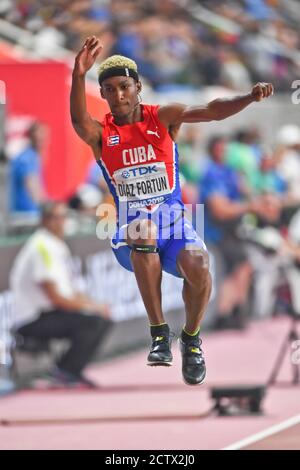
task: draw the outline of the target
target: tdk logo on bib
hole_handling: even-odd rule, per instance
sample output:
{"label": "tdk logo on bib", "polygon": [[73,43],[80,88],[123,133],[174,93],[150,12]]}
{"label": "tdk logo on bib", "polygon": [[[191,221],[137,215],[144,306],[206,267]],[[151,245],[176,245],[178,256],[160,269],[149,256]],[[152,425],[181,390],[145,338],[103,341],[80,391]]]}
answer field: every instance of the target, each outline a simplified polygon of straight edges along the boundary
{"label": "tdk logo on bib", "polygon": [[156,165],[151,165],[153,166],[146,166],[141,167],[129,168],[123,171],[121,174],[123,178],[129,178],[130,176],[134,177],[139,176],[143,176],[147,174],[157,173],[157,170]]}
{"label": "tdk logo on bib", "polygon": [[121,174],[123,178],[129,178],[130,176],[130,172],[126,170],[124,170]]}

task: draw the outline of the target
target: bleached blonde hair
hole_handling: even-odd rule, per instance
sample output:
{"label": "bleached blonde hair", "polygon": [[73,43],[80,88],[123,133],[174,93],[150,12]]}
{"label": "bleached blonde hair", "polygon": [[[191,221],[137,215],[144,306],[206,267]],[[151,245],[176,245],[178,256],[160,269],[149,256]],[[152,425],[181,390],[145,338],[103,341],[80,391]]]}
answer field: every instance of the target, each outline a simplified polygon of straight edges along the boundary
{"label": "bleached blonde hair", "polygon": [[131,69],[137,72],[137,65],[135,61],[127,57],[119,55],[114,55],[107,58],[107,59],[102,62],[98,69],[98,78],[105,71],[111,68],[119,67],[122,68],[126,68]]}

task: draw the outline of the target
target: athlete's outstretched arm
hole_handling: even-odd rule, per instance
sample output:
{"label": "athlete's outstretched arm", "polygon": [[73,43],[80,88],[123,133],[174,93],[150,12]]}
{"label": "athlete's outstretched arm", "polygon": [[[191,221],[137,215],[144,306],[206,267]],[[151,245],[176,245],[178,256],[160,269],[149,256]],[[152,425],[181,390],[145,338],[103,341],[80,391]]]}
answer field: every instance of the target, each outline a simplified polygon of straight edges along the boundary
{"label": "athlete's outstretched arm", "polygon": [[164,106],[159,109],[159,118],[166,127],[179,125],[183,123],[192,123],[214,121],[222,120],[241,111],[252,102],[259,101],[264,98],[267,98],[274,93],[273,85],[269,83],[257,83],[252,89],[250,93],[240,96],[225,99],[221,98],[212,101],[206,105],[200,106],[188,106],[176,103]]}
{"label": "athlete's outstretched arm", "polygon": [[86,103],[85,84],[85,76],[87,71],[91,68],[102,48],[98,39],[94,36],[87,39],[75,59],[75,63],[72,75],[72,83],[70,101],[70,106],[71,118],[73,126],[78,135],[86,142],[94,148],[100,144],[101,136],[101,127],[100,123],[92,118],[87,111]]}

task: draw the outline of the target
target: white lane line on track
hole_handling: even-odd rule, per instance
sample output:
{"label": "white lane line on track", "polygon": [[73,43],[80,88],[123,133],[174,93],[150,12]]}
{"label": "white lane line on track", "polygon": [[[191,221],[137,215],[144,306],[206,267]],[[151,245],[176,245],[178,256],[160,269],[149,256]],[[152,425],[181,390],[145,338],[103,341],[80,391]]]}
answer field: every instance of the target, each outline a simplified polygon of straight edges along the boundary
{"label": "white lane line on track", "polygon": [[277,433],[295,425],[300,423],[300,414],[289,419],[255,434],[239,441],[222,449],[223,450],[239,450],[243,448],[261,440]]}

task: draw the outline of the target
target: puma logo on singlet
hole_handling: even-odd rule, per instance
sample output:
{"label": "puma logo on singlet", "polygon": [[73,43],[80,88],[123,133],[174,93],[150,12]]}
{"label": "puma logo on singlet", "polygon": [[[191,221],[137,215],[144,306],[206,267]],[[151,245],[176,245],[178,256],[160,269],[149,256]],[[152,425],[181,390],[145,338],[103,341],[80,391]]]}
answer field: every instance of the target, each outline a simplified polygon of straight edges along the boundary
{"label": "puma logo on singlet", "polygon": [[156,160],[156,156],[152,145],[150,143],[146,148],[142,146],[131,149],[126,149],[122,151],[123,164],[126,166],[135,164],[140,163],[144,163],[152,160]]}
{"label": "puma logo on singlet", "polygon": [[154,135],[158,137],[159,139],[160,137],[157,131],[147,130],[147,134],[152,135]]}

